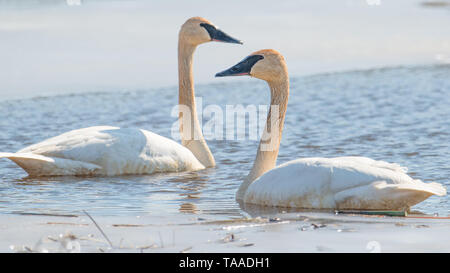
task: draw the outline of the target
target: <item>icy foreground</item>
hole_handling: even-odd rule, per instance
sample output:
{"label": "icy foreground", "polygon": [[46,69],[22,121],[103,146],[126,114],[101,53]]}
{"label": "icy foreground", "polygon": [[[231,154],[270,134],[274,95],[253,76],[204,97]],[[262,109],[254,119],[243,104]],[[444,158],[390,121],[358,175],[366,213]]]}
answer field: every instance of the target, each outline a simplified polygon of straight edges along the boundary
{"label": "icy foreground", "polygon": [[259,217],[250,219],[220,220],[201,218],[194,215],[181,215],[176,224],[172,224],[169,218],[150,216],[126,217],[92,217],[93,221],[86,215],[59,216],[39,215],[0,215],[0,252],[7,252],[450,252],[450,219],[438,219],[345,215],[334,215],[330,213],[282,213],[273,218],[263,218]]}

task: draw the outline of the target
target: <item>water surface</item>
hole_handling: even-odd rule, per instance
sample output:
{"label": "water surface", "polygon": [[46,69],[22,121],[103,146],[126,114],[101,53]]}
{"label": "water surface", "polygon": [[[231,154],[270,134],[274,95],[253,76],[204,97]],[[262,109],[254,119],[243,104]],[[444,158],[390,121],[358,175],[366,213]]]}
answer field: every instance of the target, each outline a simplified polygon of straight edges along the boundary
{"label": "water surface", "polygon": [[[434,181],[449,186],[450,168],[450,95],[450,65],[436,65],[435,66],[401,67],[291,78],[291,91],[278,164],[300,157],[328,157],[357,155],[398,163],[408,167],[410,176],[425,181]],[[0,159],[0,213],[40,213],[79,214],[84,209],[95,215],[178,215],[182,213],[194,213],[223,218],[237,217],[246,214],[235,201],[234,194],[242,180],[250,169],[256,153],[257,140],[207,140],[216,159],[217,167],[196,172],[148,175],[143,176],[27,178],[24,171],[8,160]],[[26,146],[73,129],[99,125],[109,125],[147,129],[164,136],[171,137],[171,127],[177,118],[171,116],[171,110],[177,102],[177,87],[151,90],[113,90],[101,93],[87,93],[16,100],[0,101],[0,152],[14,152]],[[202,98],[204,108],[210,104],[216,104],[225,109],[225,105],[248,104],[265,105],[269,103],[269,90],[264,82],[254,79],[245,79],[231,83],[218,78],[217,83],[197,86],[196,95]],[[446,197],[431,197],[413,208],[422,212],[448,215],[450,210],[450,198]]]}

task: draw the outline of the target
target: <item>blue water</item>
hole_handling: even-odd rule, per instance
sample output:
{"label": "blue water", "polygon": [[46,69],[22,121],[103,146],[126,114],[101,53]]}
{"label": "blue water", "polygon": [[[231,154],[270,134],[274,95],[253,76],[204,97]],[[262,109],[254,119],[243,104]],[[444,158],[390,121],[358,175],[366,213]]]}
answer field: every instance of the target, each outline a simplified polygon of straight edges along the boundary
{"label": "blue water", "polygon": [[[435,181],[450,187],[450,65],[390,68],[291,78],[291,91],[278,164],[300,157],[359,155],[401,164],[408,167],[410,176],[425,181]],[[0,213],[34,213],[79,214],[83,209],[97,215],[111,215],[115,216],[153,214],[177,215],[181,213],[194,213],[227,217],[235,217],[247,213],[235,202],[234,195],[239,185],[250,169],[256,153],[257,140],[209,140],[208,143],[216,159],[217,167],[193,173],[161,174],[145,176],[26,178],[26,173],[13,163],[5,159],[0,160]],[[171,138],[171,127],[177,118],[171,116],[171,110],[177,102],[177,87],[155,90],[111,90],[107,92],[32,98],[20,100],[0,101],[0,152],[14,152],[26,146],[73,129],[97,125],[106,125],[143,128]],[[203,98],[203,105],[216,104],[225,109],[225,105],[248,104],[265,105],[269,103],[269,90],[264,82],[254,79],[230,83],[224,79],[208,85],[196,86],[196,95]],[[425,213],[450,214],[450,197],[432,197],[412,208]]]}

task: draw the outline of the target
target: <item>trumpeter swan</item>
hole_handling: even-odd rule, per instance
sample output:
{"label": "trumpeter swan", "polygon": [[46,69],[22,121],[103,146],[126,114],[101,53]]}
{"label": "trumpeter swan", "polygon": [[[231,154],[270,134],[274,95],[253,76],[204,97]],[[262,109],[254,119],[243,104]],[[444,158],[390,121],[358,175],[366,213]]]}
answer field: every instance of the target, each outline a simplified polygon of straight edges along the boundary
{"label": "trumpeter swan", "polygon": [[275,50],[262,50],[252,54],[239,63],[227,70],[216,74],[216,77],[245,75],[249,75],[266,81],[271,89],[271,108],[268,114],[265,130],[262,136],[254,164],[250,172],[238,189],[236,196],[237,200],[245,203],[269,206],[289,207],[319,209],[385,209],[394,210],[407,209],[411,206],[420,202],[432,195],[444,196],[447,190],[439,183],[427,183],[413,179],[406,174],[406,169],[398,165],[363,157],[309,158],[302,158],[290,161],[276,167],[276,164],[287,105],[289,92],[289,78],[286,64],[283,56]]}
{"label": "trumpeter swan", "polygon": [[25,148],[15,153],[0,153],[0,158],[8,158],[20,166],[31,176],[84,175],[111,175],[134,174],[149,174],[157,172],[170,172],[199,170],[208,167],[215,166],[214,158],[203,137],[197,116],[194,97],[194,90],[192,64],[194,51],[198,45],[212,41],[217,41],[242,44],[242,42],[231,37],[220,30],[207,20],[198,16],[187,20],[182,26],[179,32],[178,49],[179,93],[179,103],[189,110],[188,123],[184,121],[186,117],[182,117],[183,113],[180,108],[180,130],[182,146],[174,141],[145,130],[112,127],[108,126],[97,126],[71,131]]}

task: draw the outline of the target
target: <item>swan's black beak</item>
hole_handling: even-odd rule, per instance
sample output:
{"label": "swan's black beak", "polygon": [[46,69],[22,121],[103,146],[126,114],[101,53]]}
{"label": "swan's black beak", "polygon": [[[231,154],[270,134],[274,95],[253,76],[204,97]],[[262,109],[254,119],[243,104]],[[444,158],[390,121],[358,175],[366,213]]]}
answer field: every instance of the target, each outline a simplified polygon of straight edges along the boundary
{"label": "swan's black beak", "polygon": [[210,36],[212,41],[215,41],[229,43],[243,44],[243,42],[230,36],[214,26],[206,23],[202,23],[199,25],[203,27],[206,29]]}
{"label": "swan's black beak", "polygon": [[251,70],[255,63],[264,58],[262,55],[251,55],[232,67],[216,74],[215,77],[237,76],[250,75]]}

